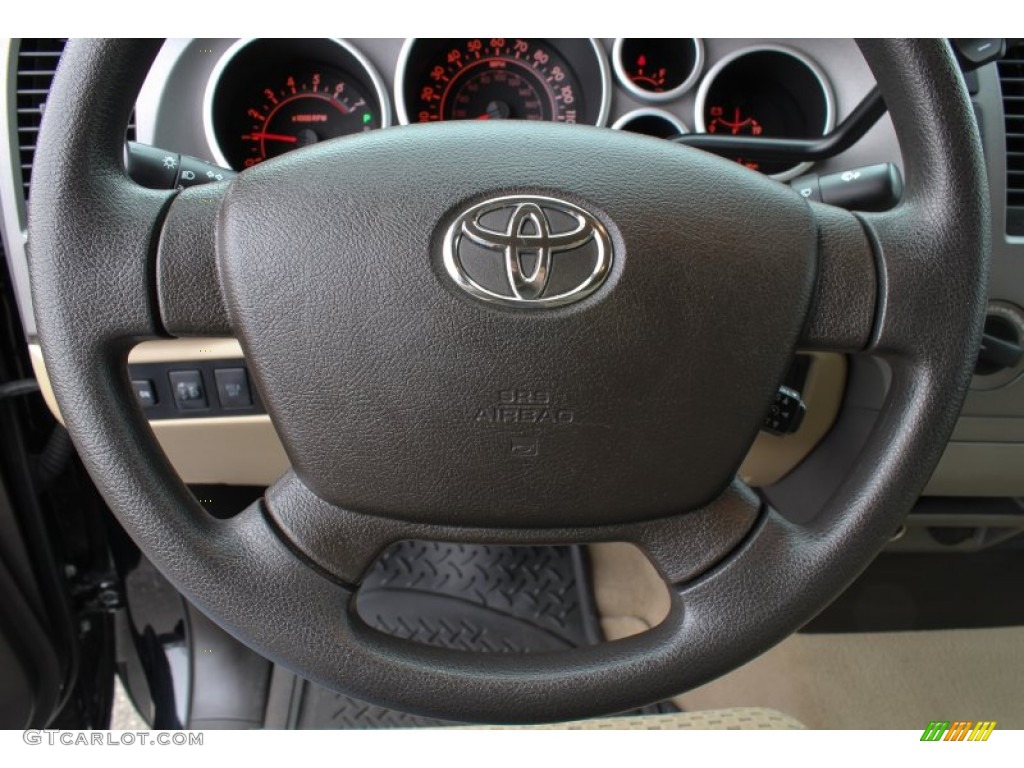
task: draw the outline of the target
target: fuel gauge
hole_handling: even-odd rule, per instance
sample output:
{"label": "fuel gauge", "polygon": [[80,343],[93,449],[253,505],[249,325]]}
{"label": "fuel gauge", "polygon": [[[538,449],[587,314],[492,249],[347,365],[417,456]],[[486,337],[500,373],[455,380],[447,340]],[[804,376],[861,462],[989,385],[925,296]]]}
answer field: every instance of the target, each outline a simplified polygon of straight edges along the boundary
{"label": "fuel gauge", "polygon": [[678,98],[692,87],[700,76],[704,61],[703,42],[698,38],[655,38],[651,39],[617,38],[614,43],[612,55],[615,72],[622,85],[636,97],[653,102],[664,102]]}
{"label": "fuel gauge", "polygon": [[[775,45],[760,45],[737,51],[715,63],[704,78],[695,99],[695,132],[734,136],[809,139],[821,137],[833,128],[835,120],[832,91],[826,76],[812,60],[798,51]],[[733,157],[738,163],[781,180],[787,180],[808,172],[809,164],[794,164],[784,161]]]}

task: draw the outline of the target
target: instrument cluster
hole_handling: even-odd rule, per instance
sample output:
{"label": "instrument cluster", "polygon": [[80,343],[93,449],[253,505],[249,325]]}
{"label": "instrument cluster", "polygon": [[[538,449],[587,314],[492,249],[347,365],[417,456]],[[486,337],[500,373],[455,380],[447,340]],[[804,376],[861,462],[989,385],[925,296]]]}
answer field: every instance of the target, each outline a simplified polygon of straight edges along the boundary
{"label": "instrument cluster", "polygon": [[[800,51],[776,44],[752,44],[709,64],[704,41],[697,38],[616,39],[609,47],[594,38],[552,39],[512,38],[407,39],[402,45],[394,72],[390,72],[391,92],[371,60],[352,43],[341,39],[328,38],[307,40],[253,39],[237,41],[222,54],[211,74],[204,100],[204,126],[215,160],[238,171],[301,147],[351,134],[389,127],[393,116],[401,125],[456,120],[538,120],[606,127],[617,91],[639,106],[619,116],[610,127],[668,139],[690,131],[787,138],[812,138],[826,134],[835,124],[834,96],[827,76],[812,59]],[[808,167],[734,159],[778,179],[793,178]],[[677,108],[684,97],[693,101],[690,125]]]}

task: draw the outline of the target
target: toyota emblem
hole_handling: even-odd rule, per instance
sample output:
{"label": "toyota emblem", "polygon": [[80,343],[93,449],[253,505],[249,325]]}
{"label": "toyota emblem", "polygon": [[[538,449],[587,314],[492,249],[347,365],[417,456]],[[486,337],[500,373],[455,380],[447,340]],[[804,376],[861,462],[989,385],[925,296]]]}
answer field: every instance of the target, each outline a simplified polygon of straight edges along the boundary
{"label": "toyota emblem", "polygon": [[460,214],[448,229],[444,241],[444,262],[447,272],[460,288],[479,299],[506,306],[520,308],[561,306],[583,299],[599,288],[609,274],[612,258],[612,244],[606,229],[594,215],[572,203],[546,196],[519,195],[494,198],[472,206]]}

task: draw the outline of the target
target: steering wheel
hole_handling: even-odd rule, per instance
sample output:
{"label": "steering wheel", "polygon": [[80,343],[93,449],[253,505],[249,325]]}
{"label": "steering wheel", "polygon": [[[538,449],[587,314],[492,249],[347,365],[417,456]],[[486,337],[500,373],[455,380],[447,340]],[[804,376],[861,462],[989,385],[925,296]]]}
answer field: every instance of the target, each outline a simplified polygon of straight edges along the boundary
{"label": "steering wheel", "polygon": [[[521,722],[575,718],[625,710],[680,693],[742,664],[799,628],[844,589],[882,548],[926,483],[952,431],[980,342],[989,256],[987,186],[975,120],[952,54],[944,41],[864,41],[860,45],[886,99],[905,162],[905,199],[890,212],[860,215],[808,202],[788,188],[727,160],[626,132],[548,124],[437,124],[372,132],[296,151],[224,181],[175,193],[140,188],[123,169],[123,130],[159,41],[105,40],[69,43],[49,96],[33,171],[30,217],[31,274],[40,341],[60,411],[88,470],[119,520],[155,565],[196,605],[246,644],[309,679],[369,702],[454,720]],[[430,647],[382,634],[361,621],[353,601],[361,576],[383,548],[402,539],[517,544],[625,541],[640,545],[671,586],[672,608],[662,624],[638,636],[572,651],[536,654],[477,654]],[[236,335],[293,466],[258,502],[228,521],[206,515],[164,458],[133,396],[125,369],[128,349],[145,338]],[[796,348],[882,356],[893,372],[885,407],[849,474],[813,521],[791,522],[735,478],[737,471]]]}

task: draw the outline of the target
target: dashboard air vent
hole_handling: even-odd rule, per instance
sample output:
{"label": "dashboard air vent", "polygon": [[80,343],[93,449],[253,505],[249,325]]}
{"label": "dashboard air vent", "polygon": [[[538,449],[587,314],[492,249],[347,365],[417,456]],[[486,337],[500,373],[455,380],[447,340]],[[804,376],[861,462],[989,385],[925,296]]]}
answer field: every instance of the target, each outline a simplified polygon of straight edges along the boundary
{"label": "dashboard air vent", "polygon": [[[28,200],[32,167],[39,129],[46,101],[58,63],[66,42],[63,38],[46,39],[22,38],[19,45],[16,79],[16,93],[17,135],[22,181],[25,199]],[[135,117],[133,111],[127,133],[127,140],[135,140]]]}
{"label": "dashboard air vent", "polygon": [[59,59],[67,39],[50,39],[22,38],[19,46],[16,79],[16,99],[17,133],[22,181],[26,201],[28,198],[32,166],[42,116],[48,94]]}
{"label": "dashboard air vent", "polygon": [[1001,83],[1005,122],[1007,179],[1007,234],[1024,236],[1024,43],[1012,47],[998,65],[999,75]]}

